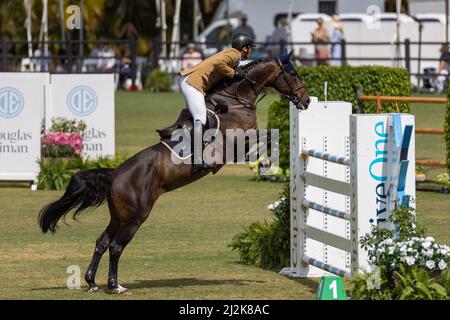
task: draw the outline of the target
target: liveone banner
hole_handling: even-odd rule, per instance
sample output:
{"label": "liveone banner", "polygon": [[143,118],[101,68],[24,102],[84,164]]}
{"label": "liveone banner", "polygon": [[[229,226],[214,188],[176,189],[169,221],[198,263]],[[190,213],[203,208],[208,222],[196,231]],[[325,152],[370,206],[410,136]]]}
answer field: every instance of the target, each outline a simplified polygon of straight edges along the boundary
{"label": "liveone banner", "polygon": [[115,112],[114,89],[114,74],[57,74],[51,75],[50,98],[50,103],[46,111],[46,119],[47,127],[50,127],[50,122],[52,118],[63,117],[69,119],[77,119],[82,120],[88,125],[83,135],[83,151],[82,153],[84,158],[95,159],[104,156],[114,156],[115,152]]}
{"label": "liveone banner", "polygon": [[49,74],[27,73],[0,73],[0,180],[20,181],[36,181],[39,171],[39,167],[38,163],[41,153],[41,140],[40,136],[42,121],[44,116],[45,98],[45,93],[48,88],[49,78]]}

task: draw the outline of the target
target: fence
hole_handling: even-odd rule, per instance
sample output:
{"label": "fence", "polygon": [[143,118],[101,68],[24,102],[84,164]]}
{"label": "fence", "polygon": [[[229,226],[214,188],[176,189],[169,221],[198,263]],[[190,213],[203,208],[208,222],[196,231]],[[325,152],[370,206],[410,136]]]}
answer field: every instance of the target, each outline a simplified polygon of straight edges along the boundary
{"label": "fence", "polygon": [[[0,72],[8,72],[21,71],[34,72],[71,73],[121,73],[122,59],[127,59],[129,66],[127,73],[132,80],[134,89],[137,75],[138,61],[136,39],[132,38],[128,39],[114,40],[84,40],[48,41],[44,42],[20,40],[8,40],[3,38],[0,43],[0,52],[1,56],[0,65]],[[99,67],[98,61],[114,60],[114,65],[110,68],[105,68]],[[110,53],[106,56],[99,55],[98,52],[102,46],[107,46],[112,48],[112,54]],[[32,56],[28,55],[28,48],[34,48]],[[48,46],[48,53],[43,52],[44,46]],[[91,54],[84,54],[88,48]],[[120,54],[116,53],[120,50]]]}
{"label": "fence", "polygon": [[[286,48],[294,50],[294,59],[305,65],[323,64],[332,61],[338,62],[342,65],[352,65],[373,64],[405,67],[409,72],[411,77],[416,77],[419,88],[421,79],[428,78],[436,78],[438,75],[436,67],[434,72],[422,73],[424,63],[432,63],[437,66],[440,58],[437,46],[444,44],[439,42],[412,42],[407,39],[403,42],[351,42],[344,40],[338,43],[327,42],[323,44],[340,46],[340,58],[316,59],[314,55],[315,44],[311,42],[256,42],[257,48],[253,54],[253,58],[262,58],[274,55],[271,51],[281,52]],[[82,41],[74,40],[41,42],[20,40],[10,40],[2,39],[0,43],[0,71],[17,71],[17,65],[19,61],[23,64],[24,62],[46,65],[45,61],[50,61],[50,64],[56,65],[55,70],[49,70],[55,73],[64,73],[81,72],[86,73],[93,72],[117,72],[117,69],[104,71],[95,68],[96,62],[103,57],[84,54],[86,48],[92,50],[104,44],[126,48],[129,53],[127,57],[131,60],[130,76],[134,83],[136,78],[138,52],[135,38],[118,40],[88,40]],[[179,71],[179,63],[188,42],[161,43],[157,37],[152,42],[152,52],[144,62],[153,67],[160,67],[174,74]],[[202,54],[202,59],[229,45],[229,42],[193,42]],[[29,56],[28,51],[29,46],[36,48],[43,44],[48,44],[51,54],[47,55],[42,54]],[[424,57],[421,53],[423,47],[436,48],[436,55]],[[113,58],[119,63],[123,55],[115,53]],[[399,54],[392,54],[393,49],[398,49]],[[88,66],[94,66],[91,70]],[[25,69],[21,66],[21,70]]]}

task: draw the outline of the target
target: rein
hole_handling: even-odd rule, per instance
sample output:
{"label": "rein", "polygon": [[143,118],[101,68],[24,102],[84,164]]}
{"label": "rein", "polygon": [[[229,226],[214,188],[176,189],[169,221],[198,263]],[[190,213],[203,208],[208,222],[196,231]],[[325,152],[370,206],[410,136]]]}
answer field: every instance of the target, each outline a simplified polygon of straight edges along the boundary
{"label": "rein", "polygon": [[[301,86],[294,89],[291,82],[287,76],[287,72],[284,66],[278,58],[276,61],[280,69],[278,73],[274,78],[267,86],[254,80],[250,78],[246,75],[236,86],[232,93],[228,89],[232,86],[224,82],[226,87],[222,92],[216,92],[214,93],[227,98],[233,99],[241,103],[246,107],[252,109],[256,109],[257,104],[261,101],[267,96],[267,92],[266,87],[271,86],[276,82],[278,78],[282,75],[290,90],[290,95],[281,93],[279,94],[296,104],[299,102],[295,94],[299,90],[305,87]],[[250,82],[253,86],[252,88],[257,96],[261,93],[264,94],[256,100],[255,104],[248,99],[238,94],[238,91],[240,87],[245,81]],[[258,89],[259,87],[261,90],[258,94]]]}
{"label": "rein", "polygon": [[237,90],[244,79],[239,82],[233,93],[228,90],[230,86],[228,84],[226,87],[223,91],[219,92],[215,92],[215,94],[216,94],[223,97],[228,98],[235,100],[240,103],[246,107],[250,109],[256,109],[256,104],[252,102],[248,99],[237,94]]}
{"label": "rein", "polygon": [[[295,95],[296,92],[302,89],[304,89],[304,86],[301,86],[295,89],[293,87],[291,82],[286,75],[289,71],[286,71],[286,67],[281,63],[280,59],[277,59],[277,63],[280,68],[280,72],[278,74],[271,83],[270,86],[279,78],[282,73],[283,76],[285,81],[289,87],[291,94],[289,95],[284,94],[280,93],[280,95],[281,95],[289,100],[295,104],[299,103],[298,99]],[[298,73],[294,70],[297,73],[297,77],[299,77]]]}

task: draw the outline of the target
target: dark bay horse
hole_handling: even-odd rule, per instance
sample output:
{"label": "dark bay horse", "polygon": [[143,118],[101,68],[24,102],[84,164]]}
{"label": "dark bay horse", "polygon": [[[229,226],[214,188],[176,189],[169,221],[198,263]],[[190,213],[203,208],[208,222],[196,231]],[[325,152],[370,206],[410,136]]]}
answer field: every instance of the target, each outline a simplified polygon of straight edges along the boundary
{"label": "dark bay horse", "polygon": [[[99,206],[106,200],[110,214],[110,222],[104,231],[97,240],[91,262],[85,275],[85,279],[89,286],[89,292],[94,292],[98,290],[95,280],[96,271],[102,256],[108,248],[110,258],[108,280],[108,288],[114,293],[122,293],[128,290],[118,283],[118,267],[120,256],[139,228],[148,217],[155,202],[162,194],[186,185],[207,175],[209,171],[192,172],[192,164],[174,164],[171,160],[171,152],[161,142],[137,153],[115,169],[109,168],[97,169],[80,172],[73,175],[65,192],[61,198],[43,208],[39,214],[39,225],[44,233],[48,231],[55,233],[58,221],[74,208],[74,218],[83,210],[92,206]],[[297,105],[299,109],[307,109],[309,102],[309,97],[289,58],[289,56],[276,59],[255,61],[242,68],[247,72],[244,78],[228,80],[210,95],[228,101],[228,111],[219,115],[220,129],[224,137],[226,128],[239,128],[244,130],[256,128],[256,118],[255,103],[258,96],[268,87],[272,87]]]}

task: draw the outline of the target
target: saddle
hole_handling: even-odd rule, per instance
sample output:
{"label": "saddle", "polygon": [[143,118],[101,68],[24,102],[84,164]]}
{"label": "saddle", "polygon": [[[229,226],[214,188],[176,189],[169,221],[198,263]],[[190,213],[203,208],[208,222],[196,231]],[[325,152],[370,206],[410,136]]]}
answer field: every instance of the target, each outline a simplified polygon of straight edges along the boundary
{"label": "saddle", "polygon": [[[190,141],[193,131],[193,118],[188,108],[183,108],[177,120],[171,125],[164,128],[156,129],[160,137],[160,141],[180,159],[185,160],[191,156],[191,150],[179,147],[183,141]],[[207,122],[204,129],[216,129],[216,135],[219,129],[220,122],[218,114],[227,112],[228,108],[222,101],[218,101],[208,97],[206,98],[207,114]],[[173,140],[174,132],[178,136],[179,140]]]}

